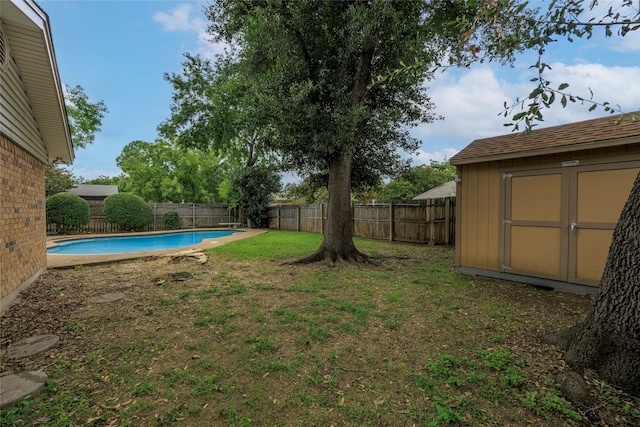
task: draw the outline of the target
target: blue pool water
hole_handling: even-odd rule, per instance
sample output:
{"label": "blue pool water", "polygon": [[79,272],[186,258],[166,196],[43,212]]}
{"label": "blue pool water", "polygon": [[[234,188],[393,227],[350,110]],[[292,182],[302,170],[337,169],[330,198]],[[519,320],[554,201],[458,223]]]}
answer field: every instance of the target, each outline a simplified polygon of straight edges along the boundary
{"label": "blue pool water", "polygon": [[204,239],[216,238],[228,236],[238,232],[243,232],[240,230],[216,230],[214,231],[189,231],[148,235],[103,237],[78,239],[57,242],[57,246],[53,247],[47,249],[47,253],[56,254],[110,254],[148,251],[177,248],[199,244]]}

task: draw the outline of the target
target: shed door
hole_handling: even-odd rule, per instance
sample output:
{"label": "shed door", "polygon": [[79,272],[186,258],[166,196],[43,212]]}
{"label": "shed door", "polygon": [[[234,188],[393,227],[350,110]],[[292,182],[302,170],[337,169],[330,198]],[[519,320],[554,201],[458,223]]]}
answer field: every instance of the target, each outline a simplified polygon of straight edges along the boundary
{"label": "shed door", "polygon": [[502,271],[593,286],[598,286],[603,271],[611,242],[612,234],[622,209],[627,200],[634,181],[640,170],[640,161],[631,161],[605,165],[580,166],[534,171],[504,172],[504,206]]}
{"label": "shed door", "polygon": [[512,273],[559,280],[567,280],[566,256],[568,244],[566,229],[566,220],[568,208],[563,190],[563,170],[553,170],[504,173],[505,186],[504,253],[503,270]]}
{"label": "shed door", "polygon": [[627,168],[620,169],[619,165],[607,169],[591,167],[572,168],[570,178],[571,182],[570,192],[575,195],[570,206],[569,264],[568,281],[588,285],[598,285],[606,262],[614,228],[630,193],[634,181],[640,170],[637,162],[630,162]]}

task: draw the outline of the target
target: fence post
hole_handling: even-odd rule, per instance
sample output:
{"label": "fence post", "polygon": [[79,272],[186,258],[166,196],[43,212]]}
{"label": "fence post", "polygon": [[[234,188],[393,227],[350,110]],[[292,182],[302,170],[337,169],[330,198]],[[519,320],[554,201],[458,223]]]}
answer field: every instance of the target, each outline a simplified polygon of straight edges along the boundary
{"label": "fence post", "polygon": [[300,205],[297,205],[297,230],[295,231],[300,231],[300,214],[301,212]]}
{"label": "fence post", "polygon": [[394,210],[393,201],[390,201],[388,205],[389,211],[389,226],[390,224],[389,240],[392,241],[394,240]]}
{"label": "fence post", "polygon": [[435,200],[438,200],[436,199],[428,199],[429,219],[430,222],[429,225],[430,234],[429,245],[435,245],[435,220],[436,216],[434,214],[435,207],[436,205]]}
{"label": "fence post", "polygon": [[192,228],[194,229],[196,228],[195,217],[196,219],[195,208],[195,203],[192,203]]}
{"label": "fence post", "polygon": [[445,227],[444,234],[445,244],[450,244],[450,228],[451,214],[450,216],[451,210],[451,199],[452,198],[448,197],[445,200]]}
{"label": "fence post", "polygon": [[320,234],[324,234],[324,224],[323,226],[324,220],[324,204],[322,201],[320,204]]}
{"label": "fence post", "polygon": [[279,230],[280,230],[281,224],[281,205],[278,205],[277,210],[277,218],[276,229]]}
{"label": "fence post", "polygon": [[156,231],[156,227],[157,211],[157,203],[153,203],[153,207],[154,223],[154,231]]}

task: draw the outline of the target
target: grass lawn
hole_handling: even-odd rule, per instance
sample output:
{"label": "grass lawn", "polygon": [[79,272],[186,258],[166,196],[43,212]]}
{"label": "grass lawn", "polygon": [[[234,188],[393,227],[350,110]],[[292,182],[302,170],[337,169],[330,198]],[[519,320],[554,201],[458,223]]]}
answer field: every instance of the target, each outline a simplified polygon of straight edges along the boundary
{"label": "grass lawn", "polygon": [[[373,263],[330,268],[320,264],[290,265],[286,263],[310,254],[319,246],[322,236],[313,233],[272,232],[212,249],[204,266],[191,259],[161,258],[49,271],[20,296],[22,301],[1,318],[1,347],[32,335],[50,333],[60,335],[62,345],[46,353],[15,361],[0,359],[1,373],[41,370],[50,375],[44,391],[12,408],[0,410],[0,426],[161,426],[411,426],[640,425],[638,402],[587,374],[600,403],[597,408],[577,408],[562,398],[553,381],[555,374],[566,369],[557,350],[539,340],[545,333],[570,326],[584,318],[592,297],[562,292],[550,292],[519,284],[456,274],[453,267],[453,248],[356,239],[356,247],[375,258]],[[110,304],[89,304],[90,297],[113,292],[123,292],[126,298]]]}

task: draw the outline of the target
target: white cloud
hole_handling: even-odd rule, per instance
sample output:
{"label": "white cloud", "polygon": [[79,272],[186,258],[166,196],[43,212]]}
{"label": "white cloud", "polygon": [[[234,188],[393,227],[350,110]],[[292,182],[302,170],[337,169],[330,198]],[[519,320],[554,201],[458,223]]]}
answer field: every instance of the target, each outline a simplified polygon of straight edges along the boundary
{"label": "white cloud", "polygon": [[437,113],[444,116],[444,120],[418,126],[414,132],[418,137],[428,140],[432,138],[467,138],[469,142],[474,139],[504,133],[506,129],[501,125],[507,120],[497,115],[502,111],[504,102],[516,98],[511,94],[520,92],[524,93],[524,87],[498,80],[493,70],[486,66],[464,72],[455,72],[460,76],[439,76],[428,91],[437,108]]}
{"label": "white cloud", "polygon": [[640,51],[640,30],[636,30],[626,35],[620,39],[619,38],[620,42],[614,45],[614,50],[622,52],[633,51]]}
{"label": "white cloud", "polygon": [[[500,115],[505,102],[510,103],[518,98],[524,99],[535,86],[529,79],[533,76],[530,71],[516,69],[508,70],[492,69],[487,65],[480,68],[441,77],[434,81],[429,92],[437,108],[437,112],[446,118],[442,121],[420,125],[412,133],[427,144],[434,140],[440,142],[437,148],[456,145],[457,140],[463,139],[468,143],[475,139],[509,133],[512,128],[503,126],[510,118]],[[553,82],[553,88],[564,82],[571,84],[567,90],[572,94],[586,98],[590,98],[589,88],[594,92],[593,99],[602,102],[606,101],[621,107],[623,111],[635,111],[640,109],[640,66],[624,67],[589,63],[572,65],[553,63],[551,71],[546,72],[546,78]],[[600,117],[608,114],[601,107],[592,112],[588,111],[590,104],[570,103],[563,109],[558,99],[551,109],[544,112],[544,121],[540,126],[549,126]],[[497,72],[509,77],[513,83],[498,79]]]}
{"label": "white cloud", "polygon": [[169,32],[178,31],[184,32],[189,31],[199,32],[206,29],[206,23],[201,17],[192,17],[193,8],[193,4],[181,4],[174,8],[168,13],[160,11],[155,13],[153,17],[154,21],[161,23],[164,30]]}
{"label": "white cloud", "polygon": [[201,8],[206,3],[196,3],[196,7],[190,3],[185,3],[175,7],[168,12],[160,11],[156,12],[153,16],[154,21],[161,23],[163,31],[172,32],[181,32],[192,33],[197,36],[197,52],[206,58],[210,59],[223,52],[225,45],[221,43],[216,43],[212,42],[212,38],[207,32],[207,22]]}
{"label": "white cloud", "polygon": [[[584,98],[589,98],[591,95],[589,89],[594,93],[593,99],[599,102],[607,101],[614,105],[619,105],[624,111],[632,111],[640,108],[640,66],[623,67],[619,66],[607,66],[600,64],[588,64],[567,65],[560,63],[551,64],[552,70],[548,72],[547,78],[557,84],[564,82],[570,83],[568,91]],[[593,113],[587,112],[585,108],[576,108],[576,113],[586,118],[593,117]]]}

